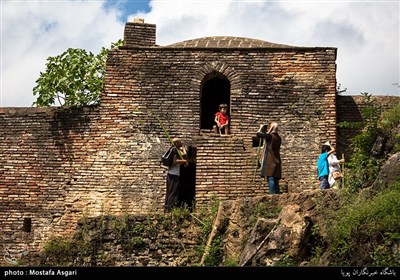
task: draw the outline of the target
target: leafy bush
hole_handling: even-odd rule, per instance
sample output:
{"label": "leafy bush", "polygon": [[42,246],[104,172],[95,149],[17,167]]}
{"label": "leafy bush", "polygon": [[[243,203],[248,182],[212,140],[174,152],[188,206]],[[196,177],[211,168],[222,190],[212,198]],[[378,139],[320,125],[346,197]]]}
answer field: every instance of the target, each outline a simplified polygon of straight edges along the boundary
{"label": "leafy bush", "polygon": [[352,156],[346,166],[350,168],[347,183],[351,190],[355,192],[360,189],[370,185],[376,177],[383,162],[383,161],[370,156],[371,150],[374,144],[379,131],[378,123],[381,115],[379,109],[371,95],[365,92],[362,94],[364,98],[364,104],[361,109],[362,121],[353,123],[343,122],[338,124],[339,127],[348,128],[352,129],[357,128],[361,129],[361,133],[352,138],[350,146],[352,150]]}
{"label": "leafy bush", "polygon": [[380,126],[384,129],[389,130],[399,125],[400,125],[400,102],[399,102],[396,104],[391,108],[383,112],[382,113],[380,119]]}
{"label": "leafy bush", "polygon": [[378,193],[371,199],[352,203],[344,207],[338,211],[336,223],[330,229],[330,237],[329,248],[333,255],[334,265],[354,265],[358,266],[371,265],[398,265],[400,261],[390,249],[399,241],[400,231],[399,225],[400,217],[400,182],[397,182],[395,185]]}
{"label": "leafy bush", "polygon": [[[388,110],[384,111],[381,115],[380,122],[380,127],[384,130],[389,132],[395,128],[400,126],[400,102],[398,102],[398,103]],[[394,152],[396,152],[400,151],[400,133],[397,133],[394,137],[395,139]]]}
{"label": "leafy bush", "polygon": [[79,252],[79,244],[74,242],[70,239],[66,239],[62,237],[54,237],[47,242],[44,247],[44,254],[46,258],[42,265],[56,264],[59,265],[72,265],[74,260]]}
{"label": "leafy bush", "polygon": [[[39,77],[36,81],[36,85],[33,89],[33,95],[37,95],[37,98],[33,105],[39,106],[49,106],[57,104],[68,106],[77,106],[90,105],[99,103],[101,93],[103,89],[103,79],[105,72],[106,60],[109,49],[102,48],[99,54],[96,55],[83,49],[75,48],[69,48],[64,52],[57,56],[47,58],[46,68],[46,72],[41,72]],[[110,48],[115,48],[124,44],[122,39],[117,42],[112,44]]]}

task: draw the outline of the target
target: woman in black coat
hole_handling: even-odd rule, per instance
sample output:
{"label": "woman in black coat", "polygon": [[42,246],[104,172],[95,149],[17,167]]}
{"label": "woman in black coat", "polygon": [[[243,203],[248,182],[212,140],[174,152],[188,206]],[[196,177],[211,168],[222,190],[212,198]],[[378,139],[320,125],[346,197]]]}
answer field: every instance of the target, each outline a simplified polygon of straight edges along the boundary
{"label": "woman in black coat", "polygon": [[269,127],[270,128],[265,132],[265,125],[262,125],[257,133],[257,137],[265,139],[262,149],[260,158],[261,164],[261,171],[260,175],[267,178],[269,190],[269,194],[280,194],[279,181],[282,176],[281,160],[280,153],[281,142],[281,138],[278,133],[278,125],[276,122],[272,122]]}

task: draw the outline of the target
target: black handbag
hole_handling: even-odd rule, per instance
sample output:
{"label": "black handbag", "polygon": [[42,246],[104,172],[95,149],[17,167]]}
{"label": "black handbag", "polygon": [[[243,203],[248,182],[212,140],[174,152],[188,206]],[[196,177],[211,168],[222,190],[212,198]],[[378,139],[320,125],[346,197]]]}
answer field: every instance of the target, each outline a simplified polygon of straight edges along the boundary
{"label": "black handbag", "polygon": [[161,159],[161,163],[165,166],[169,167],[171,166],[173,161],[173,157],[175,153],[176,148],[175,147],[171,147],[162,155]]}

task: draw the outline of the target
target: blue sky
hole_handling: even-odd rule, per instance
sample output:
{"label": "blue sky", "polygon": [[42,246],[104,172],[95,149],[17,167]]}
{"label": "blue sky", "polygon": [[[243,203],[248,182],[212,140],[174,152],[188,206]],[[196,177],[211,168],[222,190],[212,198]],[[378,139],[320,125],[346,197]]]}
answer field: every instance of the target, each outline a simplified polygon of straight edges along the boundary
{"label": "blue sky", "polygon": [[159,0],[155,1],[107,0],[0,0],[1,27],[0,52],[0,107],[30,107],[35,99],[32,90],[41,71],[45,70],[46,58],[60,54],[69,48],[82,48],[97,54],[102,47],[109,47],[111,43],[123,38],[124,23],[138,17],[143,18],[145,22],[157,25],[157,45],[166,45],[186,40],[208,36],[237,36],[296,46],[315,47],[338,47],[337,64],[337,82],[341,84],[342,89],[347,88],[346,94],[358,95],[362,92],[368,92],[374,95],[393,95],[400,96],[400,87],[393,84],[400,83],[400,1],[297,1],[199,0]]}
{"label": "blue sky", "polygon": [[138,12],[146,12],[146,13],[150,12],[149,0],[108,0],[104,5],[106,9],[112,9],[114,8],[120,10],[122,13],[120,17],[119,18],[122,22],[126,22],[128,18],[129,15],[134,14]]}

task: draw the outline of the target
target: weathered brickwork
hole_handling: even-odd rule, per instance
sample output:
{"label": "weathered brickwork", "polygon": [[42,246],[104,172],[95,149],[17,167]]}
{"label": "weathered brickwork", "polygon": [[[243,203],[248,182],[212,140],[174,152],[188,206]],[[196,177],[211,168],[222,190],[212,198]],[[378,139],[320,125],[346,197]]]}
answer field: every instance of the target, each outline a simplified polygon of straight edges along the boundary
{"label": "weathered brickwork", "polygon": [[[365,106],[365,97],[361,95],[356,96],[340,96],[337,100],[337,108],[338,114],[337,121],[338,123],[345,122],[362,122],[362,110]],[[350,146],[352,138],[361,132],[360,129],[348,128],[339,128],[337,131],[337,151],[345,156],[346,160],[350,160],[351,153]],[[382,111],[400,102],[400,97],[392,96],[373,96],[372,101],[375,107]]]}
{"label": "weathered brickwork", "polygon": [[124,39],[125,45],[130,46],[154,46],[156,42],[156,24],[143,24],[145,23],[140,24],[140,20],[138,23],[132,22],[127,22],[125,27],[124,34]]}
{"label": "weathered brickwork", "polygon": [[[203,38],[161,47],[155,45],[155,24],[128,23],[125,30],[126,46],[110,52],[107,62],[105,85],[100,105],[86,108],[0,108],[0,219],[2,255],[6,249],[23,250],[27,244],[30,252],[36,252],[53,235],[72,235],[76,228],[76,222],[84,216],[162,213],[165,196],[165,184],[166,170],[159,165],[160,155],[170,146],[158,118],[171,136],[180,136],[185,144],[197,147],[197,157],[195,179],[195,195],[196,207],[201,207],[213,197],[224,200],[261,195],[267,192],[266,183],[256,171],[257,148],[253,144],[252,138],[262,123],[276,121],[281,125],[283,173],[291,193],[316,187],[315,162],[322,143],[329,139],[336,139],[337,110],[340,117],[340,107],[336,107],[336,48],[311,48],[284,46],[247,38],[217,37]],[[224,138],[201,127],[201,108],[208,104],[201,98],[204,85],[211,77],[221,77],[229,82],[230,98],[231,134]],[[22,226],[27,219],[31,221],[31,232]]]}

